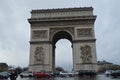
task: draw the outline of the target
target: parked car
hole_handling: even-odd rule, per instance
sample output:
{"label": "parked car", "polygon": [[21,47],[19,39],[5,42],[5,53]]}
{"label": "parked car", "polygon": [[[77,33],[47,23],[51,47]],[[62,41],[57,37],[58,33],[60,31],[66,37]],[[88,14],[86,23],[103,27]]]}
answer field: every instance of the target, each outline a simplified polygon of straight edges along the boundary
{"label": "parked car", "polygon": [[34,77],[40,78],[38,77],[51,77],[51,75],[49,73],[45,72],[34,72],[33,76],[34,74]]}
{"label": "parked car", "polygon": [[32,77],[33,76],[33,72],[26,71],[21,73],[20,72],[20,77]]}
{"label": "parked car", "polygon": [[96,76],[96,72],[93,70],[82,70],[78,71],[78,76],[83,77],[84,76],[88,76],[92,77]]}
{"label": "parked car", "polygon": [[110,76],[113,71],[114,70],[106,70],[106,72],[104,73],[106,76]]}
{"label": "parked car", "polygon": [[8,79],[10,75],[10,73],[5,71],[4,72],[0,72],[0,79]]}
{"label": "parked car", "polygon": [[60,74],[60,72],[54,71],[56,72],[52,72],[51,75],[55,77],[58,77]]}
{"label": "parked car", "polygon": [[78,76],[78,72],[70,72],[72,73],[68,73],[69,77],[71,77]]}
{"label": "parked car", "polygon": [[78,76],[78,72],[60,72],[59,75],[61,77],[71,77]]}
{"label": "parked car", "polygon": [[117,71],[113,71],[111,74],[111,76],[115,78],[120,77],[120,70],[115,70]]}
{"label": "parked car", "polygon": [[66,77],[70,75],[66,72],[60,72],[60,76],[62,77]]}
{"label": "parked car", "polygon": [[76,72],[60,72],[59,76],[60,75],[62,77],[73,77],[78,75],[78,73]]}

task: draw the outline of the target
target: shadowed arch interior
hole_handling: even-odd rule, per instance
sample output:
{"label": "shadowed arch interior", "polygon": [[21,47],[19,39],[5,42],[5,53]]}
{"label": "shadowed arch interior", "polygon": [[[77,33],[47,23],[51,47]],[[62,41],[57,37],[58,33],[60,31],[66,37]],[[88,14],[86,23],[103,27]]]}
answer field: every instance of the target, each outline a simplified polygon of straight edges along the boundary
{"label": "shadowed arch interior", "polygon": [[58,40],[63,39],[69,39],[67,40],[71,41],[72,44],[72,37],[68,32],[64,31],[59,31],[61,32],[57,32],[53,37],[52,42],[54,46]]}

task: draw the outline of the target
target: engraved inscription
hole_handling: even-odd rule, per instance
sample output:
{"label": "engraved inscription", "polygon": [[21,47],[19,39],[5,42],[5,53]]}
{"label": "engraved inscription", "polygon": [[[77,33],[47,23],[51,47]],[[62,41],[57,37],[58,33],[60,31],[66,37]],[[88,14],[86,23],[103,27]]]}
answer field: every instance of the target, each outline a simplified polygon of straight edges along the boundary
{"label": "engraved inscription", "polygon": [[77,37],[87,37],[92,36],[92,28],[86,28],[82,29],[77,29]]}
{"label": "engraved inscription", "polygon": [[35,63],[34,61],[35,64],[39,64],[43,63],[43,59],[44,51],[43,47],[36,47],[35,50],[34,55],[34,57],[35,61],[34,59]]}
{"label": "engraved inscription", "polygon": [[32,39],[33,38],[34,39],[44,38],[45,40],[47,37],[47,30],[37,30],[33,31]]}
{"label": "engraved inscription", "polygon": [[81,47],[80,48],[81,52],[81,56],[83,63],[91,63],[92,61],[91,48],[90,46],[86,45]]}

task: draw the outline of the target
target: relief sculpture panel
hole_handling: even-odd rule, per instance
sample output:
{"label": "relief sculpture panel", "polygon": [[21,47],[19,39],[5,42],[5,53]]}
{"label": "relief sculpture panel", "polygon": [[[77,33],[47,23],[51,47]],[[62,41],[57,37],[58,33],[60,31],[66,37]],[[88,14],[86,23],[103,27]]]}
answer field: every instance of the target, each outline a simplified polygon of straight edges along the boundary
{"label": "relief sculpture panel", "polygon": [[42,64],[43,62],[44,55],[44,51],[43,47],[36,47],[35,49],[34,56],[35,61],[34,59],[35,62],[33,63],[38,64]]}
{"label": "relief sculpture panel", "polygon": [[81,48],[80,46],[81,54],[80,58],[82,58],[83,63],[91,63],[92,61],[92,60],[91,47],[88,45],[84,45],[86,46],[81,46]]}
{"label": "relief sculpture panel", "polygon": [[86,28],[82,29],[77,29],[77,37],[91,37],[92,35],[92,28]]}
{"label": "relief sculpture panel", "polygon": [[34,30],[32,36],[33,39],[37,39],[41,38],[46,39],[47,37],[47,32],[48,34],[47,30]]}

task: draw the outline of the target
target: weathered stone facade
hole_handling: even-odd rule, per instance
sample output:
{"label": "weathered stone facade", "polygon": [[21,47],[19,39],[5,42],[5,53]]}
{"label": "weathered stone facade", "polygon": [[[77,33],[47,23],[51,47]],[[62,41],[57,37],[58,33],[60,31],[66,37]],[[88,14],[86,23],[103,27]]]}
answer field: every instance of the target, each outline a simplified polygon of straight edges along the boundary
{"label": "weathered stone facade", "polygon": [[0,72],[5,71],[9,70],[8,69],[8,65],[5,63],[0,63]]}
{"label": "weathered stone facade", "polygon": [[[94,23],[96,19],[96,17],[97,16],[93,15],[93,8],[91,7],[85,7],[81,8],[72,8],[54,9],[50,9],[36,10],[32,10],[31,14],[32,14],[30,19],[28,19],[28,20],[31,25],[31,32],[30,51],[30,55],[29,70],[32,71],[41,71],[39,70],[53,71],[55,66],[55,45],[58,40],[61,39],[65,38],[71,41],[72,45],[73,53],[73,67],[75,71],[80,70],[96,70],[97,72],[97,62],[96,51],[96,47],[95,40],[96,42],[94,31]],[[70,55],[66,56],[69,57],[69,56]]]}

